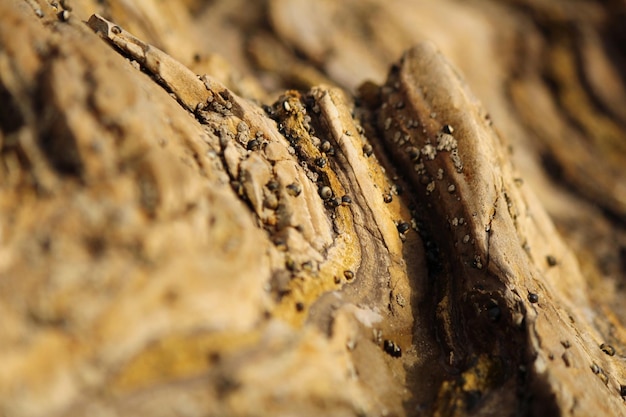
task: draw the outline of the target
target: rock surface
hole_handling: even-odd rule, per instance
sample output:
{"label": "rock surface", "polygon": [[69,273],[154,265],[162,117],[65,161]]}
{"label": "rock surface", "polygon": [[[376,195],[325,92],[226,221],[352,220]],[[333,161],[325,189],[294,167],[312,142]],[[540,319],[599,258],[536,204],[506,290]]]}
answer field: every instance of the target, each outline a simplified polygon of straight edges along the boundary
{"label": "rock surface", "polygon": [[620,25],[626,10],[620,3],[541,1],[317,1],[286,0],[201,2],[0,0],[0,364],[0,415],[21,417],[86,415],[355,416],[626,415],[626,304],[623,300],[626,271],[625,104],[623,32]]}

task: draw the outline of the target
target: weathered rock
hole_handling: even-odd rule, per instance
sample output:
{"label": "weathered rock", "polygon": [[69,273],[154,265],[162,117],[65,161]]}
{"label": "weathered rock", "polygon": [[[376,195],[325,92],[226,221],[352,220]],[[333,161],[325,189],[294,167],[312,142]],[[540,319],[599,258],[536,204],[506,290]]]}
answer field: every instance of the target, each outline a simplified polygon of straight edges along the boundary
{"label": "weathered rock", "polygon": [[[443,383],[437,408],[441,415],[462,415],[467,411],[481,415],[513,415],[519,410],[527,410],[532,414],[549,414],[560,408],[584,415],[622,413],[621,377],[623,364],[607,358],[600,348],[603,338],[588,312],[593,310],[586,292],[586,284],[573,255],[564,245],[538,201],[529,188],[520,183],[508,160],[507,152],[485,112],[454,70],[429,43],[410,50],[382,89],[382,104],[377,125],[385,127],[385,142],[421,201],[427,241],[432,240],[435,252],[431,272],[437,282],[439,333],[448,355],[450,365],[459,369],[461,376],[456,383]],[[434,148],[431,154],[422,151],[419,158],[411,157],[406,148],[425,148]],[[514,400],[505,393],[513,389],[527,394]],[[485,376],[474,381],[469,376]],[[591,398],[604,398],[600,404]],[[605,378],[597,378],[602,371]]]}
{"label": "weathered rock", "polygon": [[[2,0],[0,34],[0,307],[3,319],[0,328],[0,414],[11,416],[78,415],[535,415],[623,415],[625,307],[618,284],[623,280],[624,217],[621,160],[624,88],[610,36],[620,25],[608,9],[591,2],[557,6],[525,1],[497,5],[482,0],[483,9],[455,2],[230,2],[60,2]],[[366,76],[383,83],[389,67],[413,42],[431,37],[467,77],[468,84],[431,43],[409,49],[382,87],[368,83],[352,96]],[[541,173],[541,157],[560,172],[556,178]]]}

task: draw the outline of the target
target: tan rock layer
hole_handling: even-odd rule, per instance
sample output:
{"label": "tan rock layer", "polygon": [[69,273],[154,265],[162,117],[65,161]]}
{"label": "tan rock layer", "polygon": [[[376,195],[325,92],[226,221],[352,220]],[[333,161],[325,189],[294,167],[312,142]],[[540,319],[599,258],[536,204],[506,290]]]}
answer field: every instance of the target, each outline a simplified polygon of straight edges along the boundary
{"label": "tan rock layer", "polygon": [[[449,364],[463,374],[455,384],[443,385],[437,412],[441,415],[463,415],[468,411],[479,415],[514,414],[520,410],[536,414],[552,413],[563,407],[573,413],[623,413],[622,404],[623,371],[621,361],[609,360],[599,346],[603,340],[587,312],[592,309],[584,289],[586,285],[574,258],[555,232],[550,220],[528,187],[521,185],[509,162],[506,151],[486,114],[456,72],[429,43],[410,50],[382,88],[378,125],[382,128],[386,147],[390,150],[420,201],[425,240],[434,242],[430,272],[438,303],[439,337],[448,353]],[[515,400],[506,395],[511,390],[526,393]],[[467,374],[481,374],[486,380],[473,381]],[[604,398],[602,404],[596,404],[592,398]],[[606,378],[597,378],[601,371]]]}

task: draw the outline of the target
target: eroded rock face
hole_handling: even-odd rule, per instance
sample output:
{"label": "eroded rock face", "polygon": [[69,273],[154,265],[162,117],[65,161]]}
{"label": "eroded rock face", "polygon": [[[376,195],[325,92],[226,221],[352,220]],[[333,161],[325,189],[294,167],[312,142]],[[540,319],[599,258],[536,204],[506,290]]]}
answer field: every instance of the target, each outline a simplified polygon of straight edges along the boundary
{"label": "eroded rock face", "polygon": [[[463,377],[440,397],[439,411],[444,415],[462,415],[461,406],[478,414],[491,415],[496,413],[510,415],[525,409],[534,414],[549,412],[563,407],[581,414],[612,413],[623,407],[621,395],[621,363],[609,359],[600,347],[602,337],[588,313],[592,308],[586,293],[586,283],[572,254],[565,246],[530,189],[519,181],[519,174],[513,170],[504,147],[489,118],[457,73],[430,43],[409,50],[382,89],[378,125],[384,128],[385,144],[401,167],[421,203],[427,238],[437,251],[431,272],[437,279],[439,333],[451,365],[465,374],[489,374],[487,385],[474,386]],[[503,400],[513,385],[530,395],[508,403]],[[587,399],[605,398],[601,406]],[[489,396],[499,397],[495,403]]]}
{"label": "eroded rock face", "polygon": [[[624,415],[623,329],[616,316],[606,316],[615,299],[603,301],[592,263],[583,274],[572,251],[558,234],[535,191],[538,183],[513,167],[507,139],[518,128],[505,123],[502,136],[457,69],[429,42],[409,49],[384,79],[388,63],[409,45],[386,43],[381,27],[371,26],[377,42],[366,47],[349,36],[338,38],[322,30],[324,22],[353,8],[371,25],[371,8],[397,22],[425,7],[406,2],[394,11],[383,3],[267,2],[273,33],[254,34],[263,24],[262,3],[239,11],[239,20],[232,20],[234,3],[137,3],[131,13],[126,3],[61,3],[6,1],[0,3],[1,188],[0,308],[2,312],[1,340],[0,413],[12,416],[77,415],[455,415]],[[356,94],[326,85],[283,91],[270,101],[251,75],[241,76],[218,58],[193,57],[194,20],[248,24],[246,32],[212,25],[227,45],[241,45],[244,32],[254,64],[272,68],[271,76],[303,87],[312,81],[355,87],[354,71],[370,71],[382,85],[366,84]],[[476,29],[476,37],[492,30],[473,9],[444,2],[430,9],[434,16],[448,11]],[[601,205],[619,214],[620,188]],[[293,31],[304,10],[326,10]],[[493,91],[478,82],[478,92],[492,91],[486,103],[499,103],[501,83]],[[241,64],[244,51],[232,48],[231,62]],[[528,96],[513,84],[513,104]],[[619,102],[620,95],[601,90],[603,99]],[[283,48],[290,43],[299,47],[300,58]],[[206,68],[211,73],[195,78],[194,68]],[[371,57],[347,65],[350,56]],[[114,17],[114,22],[93,15],[94,11]],[[328,54],[339,40],[351,42]],[[471,81],[478,72],[462,66]],[[241,95],[266,101],[263,107]],[[480,67],[498,74],[496,65]],[[174,35],[169,27],[185,26]],[[558,213],[553,199],[547,208]],[[575,185],[577,176],[564,174]]]}

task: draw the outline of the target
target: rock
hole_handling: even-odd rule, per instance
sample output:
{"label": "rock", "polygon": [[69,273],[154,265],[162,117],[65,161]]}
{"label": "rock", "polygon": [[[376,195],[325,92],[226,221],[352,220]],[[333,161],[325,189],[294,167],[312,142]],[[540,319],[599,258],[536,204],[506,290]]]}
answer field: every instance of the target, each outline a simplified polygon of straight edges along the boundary
{"label": "rock", "polygon": [[[524,7],[481,1],[484,8],[452,2],[301,2],[297,1],[233,2],[59,2],[5,0],[0,3],[0,188],[0,309],[3,319],[0,329],[0,415],[23,417],[55,415],[273,415],[623,415],[625,305],[622,300],[624,228],[621,158],[623,84],[612,48],[620,40],[618,10],[586,2],[573,6],[531,1]],[[411,45],[429,36],[443,51],[429,43]],[[376,81],[356,88],[367,76]]]}

